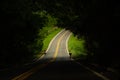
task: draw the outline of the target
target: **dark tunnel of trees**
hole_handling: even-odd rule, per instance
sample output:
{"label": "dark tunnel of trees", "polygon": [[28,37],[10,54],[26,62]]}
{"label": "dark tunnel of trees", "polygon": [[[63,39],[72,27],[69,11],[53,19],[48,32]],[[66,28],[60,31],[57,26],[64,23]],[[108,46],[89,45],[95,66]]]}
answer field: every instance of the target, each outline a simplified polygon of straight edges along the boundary
{"label": "dark tunnel of trees", "polygon": [[[43,38],[42,36],[38,36],[38,30],[42,28],[45,23],[46,17],[41,17],[37,14],[33,14],[33,12],[46,12],[53,16],[57,18],[57,26],[62,26],[60,27],[66,28],[70,30],[76,35],[79,37],[84,36],[84,37],[86,41],[86,46],[88,54],[88,56],[86,60],[86,62],[93,62],[101,64],[107,66],[112,66],[118,68],[119,66],[119,59],[120,61],[119,54],[119,29],[118,29],[120,25],[119,21],[120,11],[120,6],[117,0],[1,0],[0,3],[0,63],[3,64],[11,64],[18,63],[24,59],[29,59],[35,54],[37,54],[32,51],[34,50],[41,51],[41,50],[43,43]],[[37,45],[36,46],[38,38],[41,42],[41,44]]]}

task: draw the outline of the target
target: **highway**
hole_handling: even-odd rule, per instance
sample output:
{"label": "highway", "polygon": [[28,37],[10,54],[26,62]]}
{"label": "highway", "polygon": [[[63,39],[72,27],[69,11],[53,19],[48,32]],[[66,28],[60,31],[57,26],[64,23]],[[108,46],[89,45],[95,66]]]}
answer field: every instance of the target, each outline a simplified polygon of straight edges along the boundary
{"label": "highway", "polygon": [[63,30],[55,36],[51,42],[46,52],[39,60],[32,64],[24,66],[22,66],[18,68],[14,68],[10,70],[7,70],[3,72],[0,72],[3,74],[0,74],[0,80],[107,80],[109,79],[105,79],[95,74],[91,71],[85,68],[79,64],[78,64],[70,58],[67,48],[67,43],[71,33],[69,30]]}

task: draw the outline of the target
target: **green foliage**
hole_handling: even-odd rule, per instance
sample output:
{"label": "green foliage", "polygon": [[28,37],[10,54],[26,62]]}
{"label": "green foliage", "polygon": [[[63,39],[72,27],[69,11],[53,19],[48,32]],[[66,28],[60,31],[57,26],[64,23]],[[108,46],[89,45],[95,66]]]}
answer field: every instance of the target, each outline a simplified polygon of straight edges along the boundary
{"label": "green foliage", "polygon": [[78,39],[77,36],[75,36],[72,34],[68,42],[68,48],[71,53],[72,53],[72,57],[76,59],[81,58],[79,59],[84,59],[87,55],[87,53],[85,47],[85,40],[82,38]]}
{"label": "green foliage", "polygon": [[[58,23],[57,22],[56,18],[53,17],[43,10],[44,11],[33,12],[33,15],[37,15],[37,18],[41,20],[38,21],[37,19],[38,22],[37,25],[33,25],[36,27],[36,26],[40,26],[41,24],[42,28],[40,27],[38,27],[37,32],[37,36],[34,41],[32,45],[31,43],[28,47],[31,49],[28,49],[33,51],[30,51],[34,53],[34,57],[36,58],[36,55],[41,55],[41,53],[42,55],[41,50],[43,50],[43,47],[44,47],[44,49],[46,49],[46,47],[45,47],[44,46],[46,45],[47,46],[48,45],[50,41],[47,39],[49,42],[45,42],[47,43],[43,42],[45,41],[47,36],[48,36],[52,33],[54,33],[54,31],[58,28],[54,26]],[[49,37],[51,38],[54,36]]]}
{"label": "green foliage", "polygon": [[[0,43],[0,61],[4,63],[11,63],[9,64],[16,62],[16,58],[17,59],[19,63],[20,61],[31,58],[42,50],[45,43],[47,43],[50,41],[46,41],[47,36],[53,32],[57,25],[64,27],[67,27],[67,29],[71,29],[72,32],[79,37],[84,36],[84,40],[80,39],[80,40],[73,36],[72,37],[70,41],[70,49],[73,53],[77,53],[72,55],[76,56],[80,56],[82,53],[86,53],[86,50],[82,49],[85,47],[87,48],[87,52],[90,57],[94,58],[94,61],[97,61],[101,63],[105,62],[105,64],[109,62],[109,65],[112,61],[113,63],[119,61],[119,59],[118,54],[114,55],[115,51],[118,53],[119,52],[116,46],[118,44],[119,40],[118,38],[119,34],[119,29],[115,27],[119,25],[118,16],[120,15],[119,10],[119,4],[116,0],[112,0],[108,2],[105,0],[68,0],[38,0],[0,0],[0,38],[1,36]],[[106,57],[108,58],[106,61]],[[56,22],[58,21],[59,23]],[[108,26],[110,27],[105,27]],[[76,46],[71,46],[74,45]],[[109,57],[107,56],[110,55]]]}
{"label": "green foliage", "polygon": [[57,23],[57,19],[55,18],[49,14],[48,13],[47,18],[48,18],[44,26],[50,28],[48,27],[52,27],[56,25]]}
{"label": "green foliage", "polygon": [[44,37],[42,49],[39,54],[37,54],[34,56],[38,58],[41,57],[42,54],[43,56],[44,51],[47,50],[49,44],[52,39],[61,29],[61,28],[56,27],[52,28],[52,27],[48,29],[52,31],[50,32],[49,33],[45,38]]}
{"label": "green foliage", "polygon": [[50,29],[51,31],[52,29],[51,34],[50,32],[46,38],[45,38],[43,42],[43,46],[42,50],[46,50],[47,49],[49,44],[52,39],[61,29],[62,28],[55,27]]}

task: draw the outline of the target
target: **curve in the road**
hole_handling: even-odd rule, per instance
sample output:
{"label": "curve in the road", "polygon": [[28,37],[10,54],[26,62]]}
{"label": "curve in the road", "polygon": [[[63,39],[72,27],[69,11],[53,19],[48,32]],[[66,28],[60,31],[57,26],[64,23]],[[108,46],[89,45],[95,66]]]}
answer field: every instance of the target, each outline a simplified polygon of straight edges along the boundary
{"label": "curve in the road", "polygon": [[57,42],[57,46],[55,50],[55,52],[52,59],[46,63],[42,64],[39,65],[29,70],[28,71],[21,74],[13,78],[12,80],[23,80],[27,78],[38,70],[46,66],[50,63],[54,61],[55,61],[55,60],[57,56],[60,43],[62,39],[68,31],[65,31],[64,29],[56,35],[52,40],[50,43],[50,44],[46,52],[48,52],[49,49],[55,38],[59,35],[61,35],[58,40]]}

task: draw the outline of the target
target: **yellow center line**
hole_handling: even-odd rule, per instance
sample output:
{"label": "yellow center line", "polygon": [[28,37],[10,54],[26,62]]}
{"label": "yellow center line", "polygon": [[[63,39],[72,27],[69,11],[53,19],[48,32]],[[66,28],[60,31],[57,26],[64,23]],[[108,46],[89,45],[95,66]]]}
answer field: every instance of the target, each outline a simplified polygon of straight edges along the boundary
{"label": "yellow center line", "polygon": [[55,52],[53,56],[53,59],[46,63],[38,66],[29,70],[30,71],[25,72],[18,76],[17,76],[11,80],[24,80],[34,73],[38,70],[44,67],[50,63],[51,62],[55,61],[56,58],[58,53],[60,43],[62,39],[65,35],[67,32],[67,30],[59,39],[57,43],[57,46]]}
{"label": "yellow center line", "polygon": [[55,60],[57,56],[58,52],[60,46],[59,46],[62,39],[65,35],[67,32],[67,30],[59,39],[57,45],[56,50],[54,54],[53,58],[50,62],[56,61]]}
{"label": "yellow center line", "polygon": [[46,66],[48,63],[44,64],[38,66],[34,68],[29,70],[30,71],[25,72],[22,74],[12,79],[13,80],[24,80],[34,73],[38,70]]}

